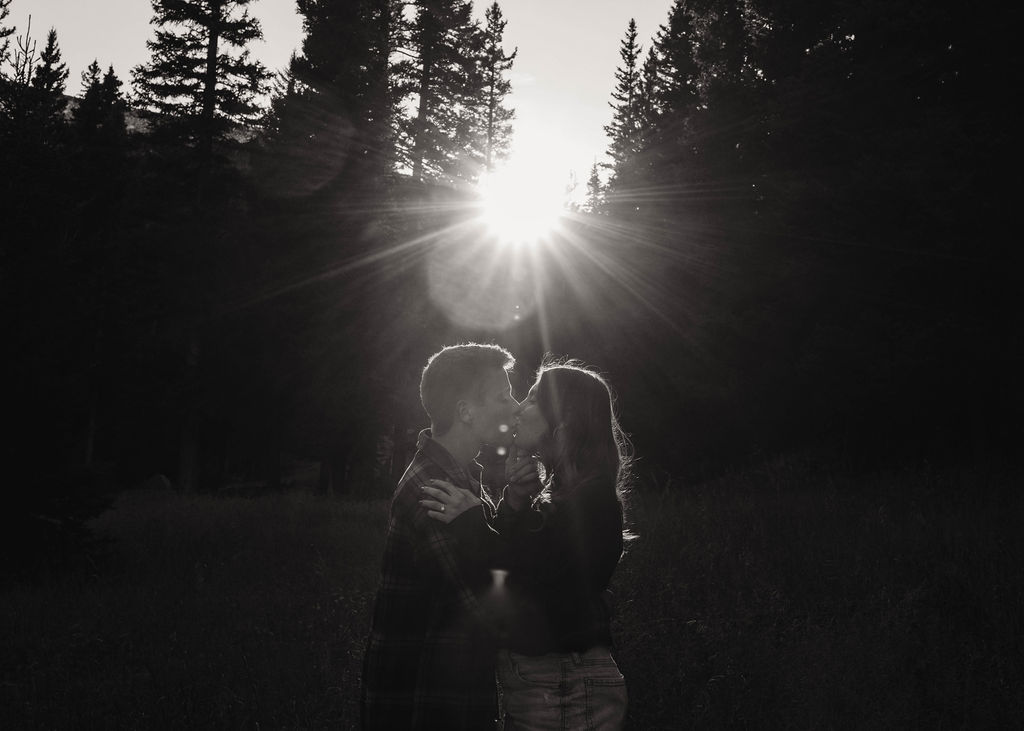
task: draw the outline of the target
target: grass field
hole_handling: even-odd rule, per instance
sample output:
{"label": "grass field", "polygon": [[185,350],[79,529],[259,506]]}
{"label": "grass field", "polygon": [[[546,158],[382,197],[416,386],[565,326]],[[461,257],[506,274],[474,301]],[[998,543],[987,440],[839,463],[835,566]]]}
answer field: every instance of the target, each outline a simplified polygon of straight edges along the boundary
{"label": "grass field", "polygon": [[[617,655],[629,685],[631,729],[740,728],[1008,728],[1024,724],[1024,507],[1018,475],[989,471],[933,471],[926,467],[854,479],[840,477],[812,463],[789,457],[700,486],[637,490],[630,501],[635,533],[615,578]],[[87,569],[29,584],[8,585],[0,595],[0,728],[180,728],[341,729],[357,726],[359,669],[383,538],[386,502],[355,502],[297,493],[245,499],[127,492],[91,526],[104,543]]]}

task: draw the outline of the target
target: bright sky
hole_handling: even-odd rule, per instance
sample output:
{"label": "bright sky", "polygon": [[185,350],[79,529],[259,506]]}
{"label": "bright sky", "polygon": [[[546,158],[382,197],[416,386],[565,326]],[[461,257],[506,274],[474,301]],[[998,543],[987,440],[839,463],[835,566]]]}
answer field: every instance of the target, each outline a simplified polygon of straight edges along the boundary
{"label": "bright sky", "polygon": [[[519,165],[562,186],[574,170],[583,189],[593,161],[602,157],[608,144],[602,127],[610,121],[609,101],[619,60],[618,49],[630,17],[635,18],[645,51],[658,26],[666,21],[672,0],[498,0],[508,24],[505,33],[505,49],[520,49],[512,74],[513,89],[511,103],[517,110],[513,156]],[[111,64],[127,85],[132,67],[148,59],[145,43],[153,35],[149,23],[153,12],[149,0],[14,0],[7,23],[16,25],[16,35],[23,33],[31,13],[33,37],[42,45],[49,27],[56,27],[64,59],[69,68],[68,92],[78,93],[80,74],[95,57],[104,69]],[[255,0],[250,12],[261,20],[265,41],[253,45],[253,53],[272,69],[284,68],[291,53],[301,45],[301,19],[296,13],[294,0]],[[474,9],[481,18],[489,0],[476,0]]]}

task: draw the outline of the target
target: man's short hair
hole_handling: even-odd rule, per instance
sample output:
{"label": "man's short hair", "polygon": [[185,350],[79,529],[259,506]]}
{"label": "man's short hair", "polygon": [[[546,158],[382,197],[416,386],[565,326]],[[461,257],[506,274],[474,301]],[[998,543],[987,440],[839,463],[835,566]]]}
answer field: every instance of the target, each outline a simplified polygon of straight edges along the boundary
{"label": "man's short hair", "polygon": [[466,343],[445,347],[430,357],[422,373],[420,387],[421,402],[431,421],[434,436],[440,436],[448,432],[454,423],[457,404],[460,399],[469,398],[479,401],[483,398],[484,378],[491,369],[501,368],[508,372],[514,367],[515,359],[507,349],[492,344]]}

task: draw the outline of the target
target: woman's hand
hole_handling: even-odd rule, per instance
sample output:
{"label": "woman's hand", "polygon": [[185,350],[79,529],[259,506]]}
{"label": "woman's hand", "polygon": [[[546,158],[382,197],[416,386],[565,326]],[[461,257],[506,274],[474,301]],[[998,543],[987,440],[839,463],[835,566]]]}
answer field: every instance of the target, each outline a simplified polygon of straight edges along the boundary
{"label": "woman's hand", "polygon": [[481,505],[481,499],[470,491],[457,487],[448,481],[437,479],[430,479],[429,485],[420,487],[424,496],[418,502],[426,509],[429,517],[447,524],[451,522],[465,511]]}
{"label": "woman's hand", "polygon": [[533,499],[543,488],[539,475],[537,460],[533,456],[521,454],[517,448],[513,446],[506,461],[505,474],[508,485],[505,492],[505,500],[512,509],[518,511],[527,507],[531,504]]}

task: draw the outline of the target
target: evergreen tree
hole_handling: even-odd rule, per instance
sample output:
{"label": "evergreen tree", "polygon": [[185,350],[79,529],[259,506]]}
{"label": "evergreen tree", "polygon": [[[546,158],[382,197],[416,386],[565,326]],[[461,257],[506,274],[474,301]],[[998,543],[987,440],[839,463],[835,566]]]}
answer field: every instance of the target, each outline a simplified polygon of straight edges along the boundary
{"label": "evergreen tree", "polygon": [[483,79],[478,67],[479,53],[483,46],[481,29],[471,18],[472,4],[466,0],[415,0],[416,12],[407,37],[408,48],[401,49],[408,58],[396,65],[400,93],[406,98],[416,98],[416,115],[403,122],[400,150],[415,180],[445,176],[450,177],[474,178],[484,161],[471,143],[471,130],[467,113],[479,103]]}
{"label": "evergreen tree", "polygon": [[689,0],[676,0],[670,10],[666,24],[660,26],[644,64],[641,76],[640,136],[641,158],[650,184],[668,190],[679,184],[692,167],[692,146],[694,141],[689,133],[690,117],[697,110],[699,70],[693,57],[693,18]]}
{"label": "evergreen tree", "polygon": [[133,69],[133,80],[140,107],[159,115],[165,127],[186,138],[192,138],[207,156],[214,142],[222,137],[235,125],[254,122],[259,111],[256,100],[265,90],[270,75],[262,64],[249,56],[248,44],[263,37],[259,22],[249,15],[248,7],[253,0],[152,0],[154,15],[152,22],[157,28],[154,39],[147,42],[152,60]]}
{"label": "evergreen tree", "polygon": [[97,97],[101,81],[101,75],[102,71],[97,59],[94,60],[81,75],[81,98],[84,100],[88,98],[91,91],[95,92]]}
{"label": "evergreen tree", "polygon": [[600,213],[603,205],[603,187],[599,172],[599,164],[595,161],[592,166],[587,182],[587,193],[585,201],[585,207],[591,213]]}
{"label": "evergreen tree", "polygon": [[10,50],[10,37],[14,32],[14,27],[3,25],[10,13],[10,6],[13,0],[0,0],[0,81],[2,81],[6,64]]}
{"label": "evergreen tree", "polygon": [[740,84],[747,80],[750,70],[750,39],[745,16],[747,7],[745,0],[707,0],[701,3],[694,30],[693,56],[700,68],[700,90],[703,103],[710,104],[716,91]]}
{"label": "evergreen tree", "polygon": [[36,60],[36,42],[31,35],[31,15],[25,32],[16,38],[16,47],[11,49],[9,36],[14,32],[14,28],[4,29],[5,35],[3,39],[5,50],[3,57],[0,57],[0,82],[5,93],[4,99],[0,99],[0,103],[10,103],[9,97],[14,94],[16,89],[28,88],[30,83]]}
{"label": "evergreen tree", "polygon": [[[18,136],[19,126],[24,126],[28,106],[27,91],[29,87],[36,59],[35,42],[31,37],[31,17],[25,33],[17,38],[17,44],[14,50],[10,50],[9,37],[14,30],[0,26],[4,33],[2,40],[4,53],[0,59],[0,156],[13,152],[13,147],[9,142]],[[2,6],[1,21],[9,12],[9,1]]]}
{"label": "evergreen tree", "polygon": [[669,13],[667,24],[660,26],[652,47],[657,57],[656,79],[653,84],[654,89],[653,102],[659,117],[666,117],[669,125],[674,124],[691,113],[698,99],[699,70],[694,59],[694,37],[693,20],[688,0],[676,0]]}
{"label": "evergreen tree", "polygon": [[613,110],[612,122],[604,128],[610,139],[608,153],[612,161],[610,165],[613,172],[612,185],[627,173],[627,167],[632,161],[639,147],[640,120],[641,76],[638,61],[642,48],[637,42],[637,28],[635,19],[630,19],[625,36],[621,42],[619,52],[621,64],[615,73],[616,84],[612,94],[613,101],[609,103]]}
{"label": "evergreen tree", "polygon": [[81,132],[95,128],[99,123],[98,114],[100,93],[102,77],[102,70],[95,58],[81,75],[81,91],[80,100],[72,115],[75,123],[76,131]]}
{"label": "evergreen tree", "polygon": [[[279,82],[273,102],[273,137],[305,161],[324,168],[323,173],[333,177],[344,167],[350,168],[344,179],[360,178],[363,185],[383,179],[392,170],[394,157],[394,130],[397,100],[390,79],[390,56],[397,45],[403,26],[400,0],[299,0],[298,8],[304,19],[305,34],[300,55],[294,56]],[[305,153],[315,151],[314,159]]]}
{"label": "evergreen tree", "polygon": [[[68,73],[67,66],[61,60],[61,54],[55,28],[48,32],[46,45],[40,54],[39,61],[32,78],[31,86],[43,93],[52,97],[64,94]],[[62,99],[56,111],[63,111],[64,102]]]}
{"label": "evergreen tree", "polygon": [[647,153],[653,145],[661,114],[661,110],[658,98],[659,94],[658,82],[660,62],[656,48],[652,45],[648,52],[641,69],[638,84],[637,119],[637,154],[645,157]]}
{"label": "evergreen tree", "polygon": [[110,65],[104,75],[100,88],[100,107],[103,111],[101,121],[105,135],[110,139],[117,139],[123,137],[126,133],[126,121],[125,117],[127,105],[121,90],[123,83],[116,74],[112,65]]}
{"label": "evergreen tree", "polygon": [[268,84],[270,101],[265,113],[261,121],[261,126],[268,139],[278,140],[288,136],[289,126],[290,106],[299,93],[298,80],[294,71],[296,65],[297,55],[293,50],[287,66],[273,74]]}
{"label": "evergreen tree", "polygon": [[0,140],[10,140],[12,148],[20,145],[26,149],[23,159],[27,159],[32,155],[26,151],[41,146],[52,147],[59,143],[64,124],[65,84],[68,74],[67,67],[62,61],[56,31],[52,29],[48,32],[46,45],[37,57],[36,42],[32,39],[30,23],[24,34],[18,37],[16,49],[8,57],[7,69],[0,81]]}
{"label": "evergreen tree", "polygon": [[484,77],[483,106],[485,114],[484,125],[485,151],[484,156],[486,169],[492,169],[495,158],[501,159],[507,156],[511,142],[512,127],[511,122],[515,114],[515,110],[505,106],[504,102],[511,89],[511,83],[504,74],[511,70],[518,51],[514,49],[511,54],[506,55],[502,45],[504,29],[507,24],[498,3],[494,2],[485,12],[484,44],[481,62]]}
{"label": "evergreen tree", "polygon": [[110,142],[119,140],[126,134],[125,117],[125,105],[120,89],[122,83],[116,75],[112,66],[101,77],[101,68],[95,59],[82,75],[82,93],[80,101],[73,114],[76,132],[81,140],[87,142],[101,141]]}
{"label": "evergreen tree", "polygon": [[48,32],[46,45],[39,55],[39,61],[34,70],[30,85],[32,90],[35,121],[44,135],[48,137],[54,137],[64,125],[63,116],[67,101],[64,95],[68,73],[67,66],[61,60],[61,53],[58,42],[56,29],[52,29]]}

